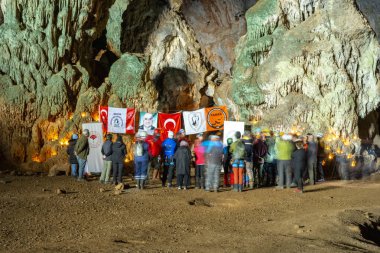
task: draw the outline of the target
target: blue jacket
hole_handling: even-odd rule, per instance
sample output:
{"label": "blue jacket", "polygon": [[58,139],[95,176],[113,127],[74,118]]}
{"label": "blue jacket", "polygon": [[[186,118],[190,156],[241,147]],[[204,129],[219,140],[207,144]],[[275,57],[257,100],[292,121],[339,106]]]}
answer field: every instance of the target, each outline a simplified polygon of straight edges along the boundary
{"label": "blue jacket", "polygon": [[174,156],[176,149],[176,147],[177,145],[175,140],[170,138],[166,138],[162,144],[162,147],[165,158],[166,157],[170,158]]}

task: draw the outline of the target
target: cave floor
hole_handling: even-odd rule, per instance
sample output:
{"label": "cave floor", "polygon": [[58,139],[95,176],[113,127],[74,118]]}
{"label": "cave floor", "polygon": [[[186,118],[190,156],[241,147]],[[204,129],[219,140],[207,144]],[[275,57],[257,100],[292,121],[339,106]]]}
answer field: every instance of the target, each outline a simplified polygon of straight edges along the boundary
{"label": "cave floor", "polygon": [[[311,186],[306,186],[304,194],[295,193],[293,189],[277,190],[266,188],[238,193],[227,190],[217,193],[194,189],[182,190],[162,188],[158,182],[150,184],[143,192],[131,187],[118,196],[114,194],[113,186],[100,184],[95,180],[87,182],[78,182],[67,176],[48,177],[44,176],[13,176],[1,174],[0,183],[0,252],[300,252],[380,252],[380,174],[373,175],[367,180],[345,182],[341,181],[330,181]],[[57,189],[64,189],[67,194],[57,194]]]}

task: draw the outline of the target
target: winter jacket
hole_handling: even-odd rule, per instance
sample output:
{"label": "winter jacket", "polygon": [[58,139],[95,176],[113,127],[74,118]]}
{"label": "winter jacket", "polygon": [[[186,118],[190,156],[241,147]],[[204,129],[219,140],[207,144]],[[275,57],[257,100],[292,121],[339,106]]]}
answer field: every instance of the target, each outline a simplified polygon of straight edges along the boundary
{"label": "winter jacket", "polygon": [[264,158],[266,155],[268,150],[266,145],[262,140],[258,139],[257,139],[253,146],[253,162],[260,163],[264,163]]}
{"label": "winter jacket", "polygon": [[294,147],[292,143],[289,141],[284,140],[282,139],[278,139],[277,141],[276,139],[275,150],[275,151],[277,155],[277,159],[280,160],[291,160],[291,155],[293,151]]}
{"label": "winter jacket", "polygon": [[135,151],[134,154],[134,160],[135,162],[148,161],[149,159],[149,146],[147,142],[143,141],[137,141],[134,145],[134,150],[136,149],[136,145],[139,143],[141,143],[142,147],[142,156],[137,156]]}
{"label": "winter jacket", "polygon": [[186,146],[182,146],[178,148],[174,155],[174,157],[176,165],[176,171],[177,175],[186,175],[184,174],[190,175],[190,171],[191,153],[190,148]]}
{"label": "winter jacket", "polygon": [[295,171],[299,171],[303,172],[306,167],[306,152],[302,147],[301,149],[297,149],[293,152],[291,156],[291,160],[292,168],[294,168]]}
{"label": "winter jacket", "polygon": [[166,138],[162,144],[162,147],[164,154],[165,157],[172,158],[174,155],[177,145],[175,140],[171,138]]}
{"label": "winter jacket", "polygon": [[124,143],[117,141],[112,144],[112,150],[111,161],[114,163],[124,163],[126,152],[126,147]]}
{"label": "winter jacket", "polygon": [[89,155],[89,151],[90,151],[88,139],[85,135],[82,135],[77,141],[76,145],[75,146],[75,150],[76,154],[80,159],[87,160],[87,156]]}
{"label": "winter jacket", "polygon": [[67,151],[68,156],[69,154],[69,158],[68,160],[70,164],[78,164],[77,158],[76,157],[74,153],[76,142],[77,144],[77,140],[75,139],[76,140],[71,139],[70,141],[69,139],[69,144],[66,151]]}
{"label": "winter jacket", "polygon": [[205,163],[205,147],[199,142],[194,145],[195,160],[196,165],[204,165]]}
{"label": "winter jacket", "polygon": [[246,139],[243,138],[242,142],[243,140],[245,147],[245,161],[248,162],[252,162],[253,156],[253,140],[252,138]]}
{"label": "winter jacket", "polygon": [[102,146],[101,152],[103,156],[105,156],[105,158],[103,158],[103,160],[108,161],[112,161],[112,148],[113,144],[111,140],[106,140],[106,141]]}
{"label": "winter jacket", "polygon": [[307,160],[310,162],[316,162],[317,160],[317,144],[314,142],[308,142],[307,153]]}
{"label": "winter jacket", "polygon": [[264,159],[266,163],[273,163],[276,158],[275,145],[275,138],[273,137],[268,137],[266,140],[266,144],[268,148],[268,151]]}
{"label": "winter jacket", "polygon": [[206,155],[208,164],[222,164],[223,152],[223,144],[219,141],[211,141],[211,142],[206,151]]}
{"label": "winter jacket", "polygon": [[156,138],[153,136],[149,135],[145,140],[145,141],[148,145],[148,152],[150,157],[157,157],[161,154],[162,148],[162,144],[160,138]]}

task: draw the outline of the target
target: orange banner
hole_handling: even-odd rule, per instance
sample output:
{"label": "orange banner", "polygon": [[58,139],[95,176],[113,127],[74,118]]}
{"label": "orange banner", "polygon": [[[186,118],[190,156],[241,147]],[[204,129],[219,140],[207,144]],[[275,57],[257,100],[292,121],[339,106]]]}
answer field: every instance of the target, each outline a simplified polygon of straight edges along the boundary
{"label": "orange banner", "polygon": [[217,107],[213,107],[205,108],[206,120],[207,131],[214,131],[223,130],[224,128],[224,121],[228,121],[228,114],[227,107],[225,106],[219,106]]}

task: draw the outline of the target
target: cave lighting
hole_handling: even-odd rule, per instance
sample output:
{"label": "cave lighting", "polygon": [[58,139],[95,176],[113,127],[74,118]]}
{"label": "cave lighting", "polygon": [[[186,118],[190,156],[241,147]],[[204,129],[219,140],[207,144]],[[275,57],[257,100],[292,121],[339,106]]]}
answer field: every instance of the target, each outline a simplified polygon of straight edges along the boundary
{"label": "cave lighting", "polygon": [[332,156],[334,155],[330,153],[328,157],[331,161],[332,160],[334,156]]}
{"label": "cave lighting", "polygon": [[96,113],[92,115],[93,120],[98,122],[99,120],[99,115],[100,114]]}
{"label": "cave lighting", "polygon": [[351,166],[354,167],[356,166],[356,161],[354,159],[351,163]]}
{"label": "cave lighting", "polygon": [[326,162],[325,160],[322,160],[322,166],[325,166]]}
{"label": "cave lighting", "polygon": [[32,161],[35,162],[40,163],[41,161],[38,154],[36,154],[32,156]]}
{"label": "cave lighting", "polygon": [[61,139],[59,143],[60,143],[61,146],[68,146],[69,144],[68,140],[66,139]]}
{"label": "cave lighting", "polygon": [[353,157],[352,154],[348,154],[347,157],[349,159],[351,159]]}
{"label": "cave lighting", "polygon": [[82,112],[81,115],[82,119],[83,118],[87,116],[87,112]]}

